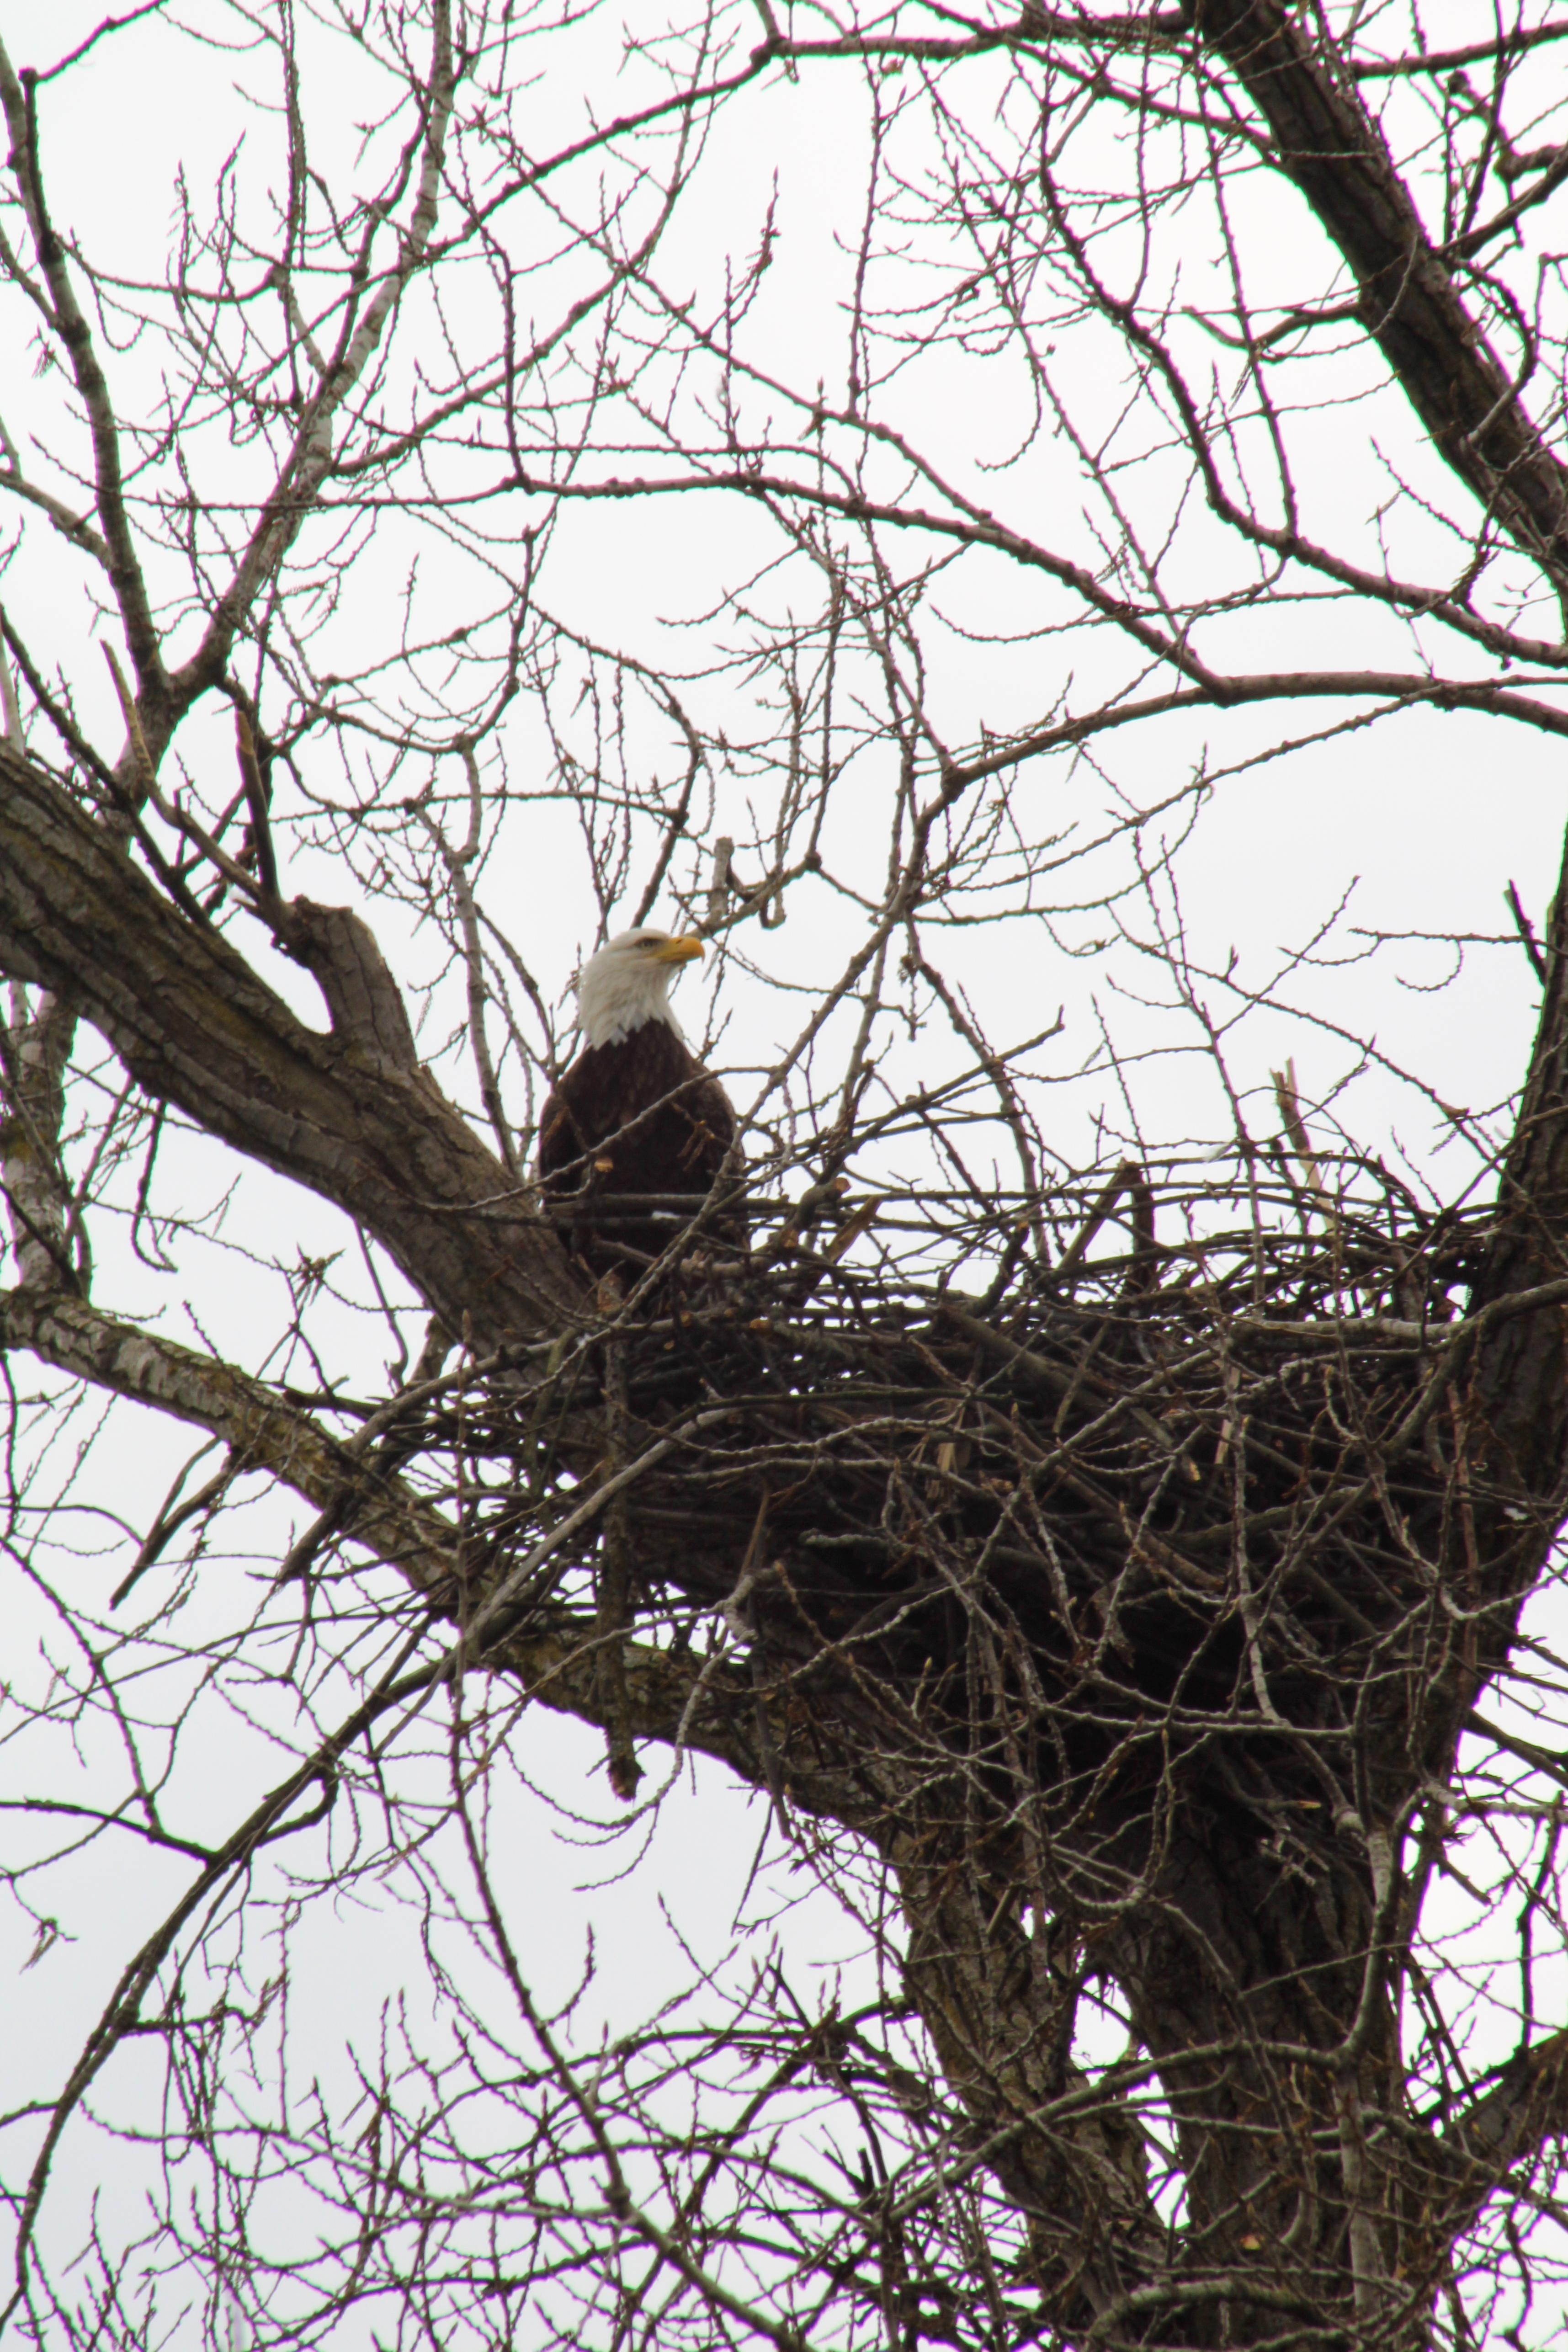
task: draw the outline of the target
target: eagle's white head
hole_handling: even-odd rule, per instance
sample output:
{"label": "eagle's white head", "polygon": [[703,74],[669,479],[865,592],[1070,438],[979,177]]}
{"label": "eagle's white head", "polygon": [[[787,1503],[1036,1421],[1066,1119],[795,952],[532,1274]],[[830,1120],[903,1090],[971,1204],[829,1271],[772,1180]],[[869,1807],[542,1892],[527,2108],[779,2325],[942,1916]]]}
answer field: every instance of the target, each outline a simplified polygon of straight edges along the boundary
{"label": "eagle's white head", "polygon": [[582,966],[577,985],[582,1038],[588,1048],[616,1045],[652,1019],[665,1023],[679,1038],[682,1034],[667,1002],[668,987],[683,965],[704,955],[703,942],[694,936],[673,936],[655,929],[639,928],[614,937]]}

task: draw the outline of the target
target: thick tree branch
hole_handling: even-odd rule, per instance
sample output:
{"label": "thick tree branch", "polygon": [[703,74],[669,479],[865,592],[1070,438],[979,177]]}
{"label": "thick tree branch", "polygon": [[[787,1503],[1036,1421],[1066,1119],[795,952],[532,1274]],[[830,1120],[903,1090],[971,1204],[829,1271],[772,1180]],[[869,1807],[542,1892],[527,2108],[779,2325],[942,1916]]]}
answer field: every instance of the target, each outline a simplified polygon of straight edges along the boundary
{"label": "thick tree branch", "polygon": [[70,1191],[59,1159],[65,1100],[63,1077],[75,1035],[77,1014],[69,998],[44,991],[30,1003],[25,987],[13,982],[10,1026],[0,1021],[0,1058],[8,1108],[0,1122],[0,1181],[4,1185],[17,1264],[25,1284],[75,1286],[78,1276],[69,1251],[67,1220]]}
{"label": "thick tree branch", "polygon": [[[1505,1590],[1515,1593],[1538,1567],[1560,1517],[1568,1484],[1568,1307],[1552,1300],[1532,1315],[1509,1318],[1479,1347],[1469,1386],[1469,1415],[1476,1468],[1515,1530],[1533,1520],[1534,1540],[1515,1540]],[[1568,1269],[1568,848],[1567,845],[1543,942],[1546,977],[1537,1032],[1517,1123],[1500,1173],[1498,1233],[1476,1277],[1475,1306],[1558,1281]]]}
{"label": "thick tree branch", "polygon": [[[457,1531],[447,1519],[397,1479],[236,1368],[107,1316],[68,1294],[21,1288],[0,1294],[0,1351],[21,1348],[61,1371],[206,1430],[230,1447],[233,1474],[268,1470],[307,1500],[338,1517],[341,1537],[398,1570],[417,1591],[447,1604],[457,1585]],[[622,1634],[623,1671],[615,1727],[629,1726],[638,1738],[721,1759],[751,1786],[767,1790],[770,1774],[760,1747],[753,1677],[736,1662],[625,1641]],[[598,1727],[608,1728],[596,1619],[559,1617],[545,1633],[527,1631],[507,1637],[486,1656],[486,1670],[502,1669],[540,1703]],[[802,1762],[790,1774],[791,1798],[805,1810],[841,1817],[866,1810],[866,1788]],[[787,1731],[780,1707],[776,1737]]]}
{"label": "thick tree branch", "polygon": [[988,2161],[1030,2222],[1041,2279],[1059,2319],[1087,2331],[1134,2285],[1165,2275],[1174,2245],[1148,2192],[1146,2147],[1135,2116],[1121,2111],[1113,2095],[1057,2121],[1053,2112],[1082,2080],[1070,2061],[1076,1990],[1069,1967],[1060,1975],[1045,1965],[1024,1930],[1020,1906],[1001,1885],[936,1852],[925,1860],[904,1859],[899,1880],[910,1932],[907,1981],[934,2039],[947,2081],[988,2140]]}
{"label": "thick tree branch", "polygon": [[1568,583],[1568,474],[1546,446],[1503,368],[1465,308],[1450,269],[1436,249],[1377,128],[1340,71],[1319,49],[1315,17],[1292,15],[1274,0],[1185,0],[1187,16],[1202,40],[1223,55],[1266,121],[1278,146],[1281,167],[1297,186],[1355,276],[1359,314],[1447,463],[1563,590]]}
{"label": "thick tree branch", "polygon": [[269,1470],[319,1509],[341,1507],[343,1533],[403,1573],[416,1590],[431,1595],[452,1590],[456,1532],[444,1517],[399,1482],[353,1453],[311,1418],[234,1367],[103,1314],[66,1293],[24,1287],[0,1294],[0,1350],[24,1348],[61,1371],[201,1427],[230,1447],[234,1473]]}
{"label": "thick tree branch", "polygon": [[476,1349],[564,1328],[578,1312],[579,1294],[557,1237],[424,1072],[413,1066],[407,1026],[369,931],[355,918],[308,907],[284,910],[279,928],[322,979],[339,1024],[327,1037],[306,1029],[216,930],[204,931],[168,906],[120,850],[47,774],[0,748],[0,962],[69,992],[150,1096],[177,1105],[210,1132],[335,1202],[373,1232],[455,1336],[467,1327]]}
{"label": "thick tree branch", "polygon": [[1548,2139],[1568,2134],[1568,2028],[1518,2053],[1501,2068],[1497,2082],[1453,2122],[1445,2137],[1445,2147],[1463,2163],[1462,2182],[1472,2210],[1477,2210],[1511,2166],[1529,2157]]}

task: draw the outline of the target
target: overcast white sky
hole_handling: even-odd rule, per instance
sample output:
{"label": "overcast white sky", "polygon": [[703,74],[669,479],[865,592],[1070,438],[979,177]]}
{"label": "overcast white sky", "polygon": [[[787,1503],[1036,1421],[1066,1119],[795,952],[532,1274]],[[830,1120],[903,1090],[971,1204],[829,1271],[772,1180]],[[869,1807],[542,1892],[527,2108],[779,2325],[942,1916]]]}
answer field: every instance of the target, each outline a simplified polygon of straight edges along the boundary
{"label": "overcast white sky", "polygon": [[[1565,806],[1562,747],[1493,721],[1420,710],[1235,777],[1219,787],[1179,868],[1184,913],[1206,957],[1257,982],[1283,948],[1311,936],[1354,883],[1348,922],[1387,932],[1506,932],[1503,890],[1511,878],[1539,921],[1554,884]],[[622,1856],[566,1836],[544,1804],[514,1789],[508,1888],[529,1967],[548,2000],[565,1995],[592,1928],[599,1975],[585,2011],[615,2032],[648,2011],[688,1973],[656,1906],[661,1895],[705,1963],[723,1952],[764,1826],[763,1809],[709,1769],[671,1792],[635,1876],[614,1881]],[[46,156],[57,222],[103,265],[141,277],[161,275],[176,170],[205,190],[242,130],[254,144],[276,136],[246,66],[150,24],[110,43],[46,106]],[[807,377],[811,350],[834,351],[841,234],[862,205],[864,142],[854,80],[807,76],[722,121],[708,167],[726,209],[694,207],[664,256],[666,283],[713,275],[722,250],[752,251],[778,171],[779,253],[757,321],[757,350]],[[0,1913],[0,1975],[11,1987],[0,2069],[0,2105],[51,2094],[65,2074],[122,1960],[184,1882],[186,1866],[125,1843],[60,1871],[46,1899],[61,1937],[31,1969],[32,1923]],[[1506,1095],[1521,1071],[1535,1005],[1529,967],[1514,945],[1469,949],[1458,984],[1433,994],[1444,953],[1415,942],[1381,961],[1311,974],[1312,1008],[1423,1073],[1450,1104],[1486,1108]],[[668,627],[706,610],[757,527],[746,512],[696,503],[578,509],[551,555],[548,598],[601,641],[697,664],[701,635]],[[342,1249],[341,1279],[364,1297],[356,1244],[337,1212],[190,1139],[178,1164],[192,1205],[240,1181],[224,1237],[252,1236],[258,1263],[194,1248],[201,1326],[218,1349],[252,1363],[287,1310],[282,1265]],[[1064,1005],[1063,1078],[1092,1050],[1097,1003],[1134,1045],[1164,1040],[1166,1029],[1127,999],[1142,968],[1125,947],[1070,961],[1036,933],[1006,929],[943,941],[998,1039],[1027,1034]],[[367,1887],[353,1902],[317,1902],[298,1931],[300,2043],[326,2074],[401,1986],[423,1984],[414,1919]],[[594,913],[561,818],[538,813],[511,827],[490,864],[486,889],[552,998],[591,939]],[[120,1404],[83,1502],[119,1516],[72,1521],[65,1585],[108,1595],[193,1436]],[[72,679],[109,748],[110,695],[79,570],[31,528],[0,594]],[[271,1775],[264,1736],[242,1720],[243,1688],[225,1685],[204,1697],[168,1809],[189,1836],[221,1834]],[[1049,703],[1061,684],[1049,638],[1024,662],[949,640],[939,691],[956,739]],[[1369,546],[1382,476],[1359,410],[1322,425],[1312,480],[1317,536]],[[1150,801],[1198,764],[1232,765],[1271,739],[1266,712],[1193,720],[1114,750],[1118,772]],[[1372,1069],[1342,1108],[1372,1149],[1390,1133],[1440,1189],[1472,1174],[1441,1118]],[[1304,1097],[1328,1092],[1357,1058],[1284,1004],[1252,1017],[1238,1047],[1238,1081],[1265,1102],[1270,1070],[1293,1055]],[[973,383],[936,367],[911,373],[904,422],[976,464],[1008,448],[1019,418],[976,404]],[[608,1808],[594,1737],[536,1712],[509,1735],[520,1772],[591,1817]],[[794,892],[784,929],[747,942],[768,976],[810,989],[843,953],[841,910],[810,883]],[[1186,1054],[1143,1066],[1137,1107],[1149,1136],[1224,1135],[1223,1099]],[[236,1583],[278,1558],[307,1515],[276,1498],[251,1515],[251,1559],[206,1561],[181,1626],[237,1624]],[[726,1063],[765,1066],[800,1023],[800,998],[745,980],[724,995]],[[14,436],[47,433],[59,380],[29,373],[14,304],[0,313],[0,409]],[[15,61],[47,65],[99,19],[98,8],[0,0],[0,22]],[[335,624],[347,655],[382,643],[402,586],[402,565],[379,545],[357,568],[350,607]],[[78,2126],[66,2146],[53,2244],[63,2246],[99,2179],[131,2210],[135,2159],[101,2173],[102,2146]],[[41,1687],[45,1651],[63,1642],[44,1597],[8,1579],[5,1673]],[[1347,633],[1343,616],[1294,608],[1251,623],[1250,656],[1287,662]],[[1019,780],[1032,808],[1083,821],[1106,796],[1063,756]],[[95,1296],[127,1316],[163,1307],[162,1287],[105,1233]],[[805,1973],[856,1951],[854,1930],[819,1895],[788,1930]],[[383,1325],[345,1314],[333,1328],[334,1368],[375,1386],[389,1350]],[[355,145],[354,90],[307,93],[317,149],[328,168]],[[1102,1076],[1061,1093],[1063,1157],[1087,1159],[1094,1111],[1113,1097]],[[59,1791],[117,1768],[102,1731],[56,1739]],[[435,948],[383,908],[371,916],[398,971],[416,983],[435,969]],[[243,923],[233,936],[309,1019],[319,1020],[308,985]],[[180,741],[186,761],[231,761],[226,714],[194,723]],[[290,846],[286,887],[340,899],[341,873]],[[127,2053],[100,2088],[107,2111],[131,2112],[142,2060]],[[1281,279],[1305,229],[1287,199],[1276,196]],[[37,1787],[36,1752],[0,1755],[10,1786]],[[520,708],[507,749],[520,767],[538,751]],[[1015,589],[998,575],[967,609],[1001,609]],[[682,984],[687,1027],[704,1026],[703,981]],[[788,1869],[752,1895],[754,1910],[800,1886]],[[440,556],[430,551],[419,593],[441,602]],[[117,384],[152,362],[140,352],[114,360]],[[1050,485],[1008,482],[1007,495],[1049,502]],[[472,1104],[472,1079],[450,1063],[443,1082]],[[619,50],[618,20],[604,20],[605,63]],[[430,1021],[434,1036],[456,1014],[448,995]],[[890,1036],[890,1073],[916,1066]],[[875,814],[865,819],[868,859],[880,852]],[[1081,918],[1076,939],[1102,936],[1103,919]],[[221,13],[197,2],[190,20],[205,27]],[[470,574],[454,556],[455,609]],[[538,104],[568,112],[558,81]]]}

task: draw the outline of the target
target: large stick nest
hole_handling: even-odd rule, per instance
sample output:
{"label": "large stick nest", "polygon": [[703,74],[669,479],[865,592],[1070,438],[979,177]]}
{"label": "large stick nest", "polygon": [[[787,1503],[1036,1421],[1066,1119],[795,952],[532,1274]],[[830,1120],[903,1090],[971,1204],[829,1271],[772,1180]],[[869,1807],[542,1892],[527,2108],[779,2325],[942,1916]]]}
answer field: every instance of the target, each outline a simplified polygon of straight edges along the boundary
{"label": "large stick nest", "polygon": [[[869,1203],[827,1192],[826,1220],[757,1204],[749,1263],[704,1247],[702,1204],[668,1202],[672,1250],[643,1283],[628,1271],[600,1331],[529,1360],[426,1426],[425,1437],[461,1448],[471,1475],[471,1548],[486,1589],[596,1478],[667,1444],[572,1557],[580,1578],[617,1528],[632,1566],[622,1622],[660,1621],[682,1643],[715,1611],[750,1651],[758,1682],[788,1694],[785,1780],[831,1728],[875,1724],[877,1746],[988,1759],[1016,1780],[1025,1738],[1028,1780],[1113,1821],[1182,1762],[1185,1795],[1243,1813],[1278,1845],[1344,1788],[1351,1734],[1399,1733],[1414,1674],[1431,1691],[1457,1641],[1443,1571],[1466,1517],[1452,1297],[1481,1237],[1472,1223],[1427,1213],[1375,1169],[1329,1195],[1250,1174],[1150,1185],[1132,1164],[1044,1202],[912,1194]],[[536,1609],[561,1608],[572,1590],[559,1558],[532,1596]],[[584,1421],[609,1433],[597,1463],[581,1453]],[[975,1631],[988,1628],[986,1675],[977,1676]]]}

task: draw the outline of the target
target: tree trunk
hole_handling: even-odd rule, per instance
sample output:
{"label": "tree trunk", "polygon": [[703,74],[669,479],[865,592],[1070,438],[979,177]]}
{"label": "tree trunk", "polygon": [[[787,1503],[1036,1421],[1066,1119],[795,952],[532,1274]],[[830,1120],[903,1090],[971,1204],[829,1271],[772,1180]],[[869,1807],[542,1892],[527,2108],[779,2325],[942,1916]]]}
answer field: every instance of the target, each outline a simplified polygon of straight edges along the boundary
{"label": "tree trunk", "polygon": [[[1209,2346],[1303,2340],[1418,2347],[1454,2240],[1499,2168],[1562,2114],[1561,2067],[1532,2058],[1444,2135],[1408,2112],[1399,2059],[1398,1983],[1456,1740],[1563,1514],[1568,1447],[1563,1369],[1568,1134],[1560,893],[1540,1035],[1468,1322],[1422,1353],[1391,1423],[1345,1433],[1330,1507],[1274,1545],[1266,1607],[1248,1559],[1282,1474],[1235,1412],[1192,1453],[1218,1497],[1218,1550],[1197,1523],[1133,1530],[1102,1492],[1087,1438],[1107,1418],[1157,1465],[1175,1443],[1148,1409],[1145,1358],[1047,1360],[951,1299],[913,1341],[892,1324],[881,1344],[930,1390],[925,1429],[973,1427],[1011,1468],[1010,1501],[972,1538],[923,1439],[894,1481],[908,1504],[894,1597],[823,1552],[814,1490],[782,1496],[714,1454],[734,1415],[713,1367],[778,1375],[788,1315],[716,1314],[703,1392],[639,1417],[634,1376],[620,1451],[627,1595],[653,1578],[744,1625],[753,1669],[639,1648],[622,1622],[501,1607],[510,1589],[549,1590],[501,1556],[477,1595],[458,1576],[456,1529],[289,1409],[58,1294],[16,1293],[6,1336],[110,1386],[152,1395],[226,1437],[236,1467],[266,1459],[476,1634],[471,1655],[608,1730],[627,1770],[632,1738],[654,1737],[716,1753],[781,1806],[833,1818],[873,1842],[896,1874],[908,1928],[907,1982],[982,2162],[1019,2214],[1049,2323],[1074,2343]],[[171,908],[52,777],[0,749],[0,960],[74,1000],[151,1094],[343,1208],[381,1239],[452,1334],[501,1355],[589,1328],[584,1302],[552,1230],[417,1066],[391,978],[361,923],[302,903],[277,910],[277,934],[321,975],[332,1033],[306,1030],[219,935]],[[1077,2007],[1096,1979],[1119,1987],[1135,2044],[1124,2067],[1093,2080],[1073,2052]],[[1114,1590],[1051,1591],[1050,1510],[1062,1539],[1118,1527]],[[1190,1293],[1168,1308],[1143,1277],[1119,1315],[1157,1361],[1195,1343]],[[1180,2216],[1155,2194],[1139,2102],[1160,2092],[1186,2189]],[[1006,1566],[1026,1495],[1053,1496],[1034,1567]],[[591,1478],[553,1505],[586,1559],[601,1516]],[[1396,1523],[1398,1592],[1364,1572],[1371,1531]],[[804,1358],[789,1360],[793,1411],[808,1422],[817,1405]],[[581,1448],[599,1426],[591,1397],[573,1423]],[[624,1644],[616,1675],[595,1663],[606,1637]]]}

